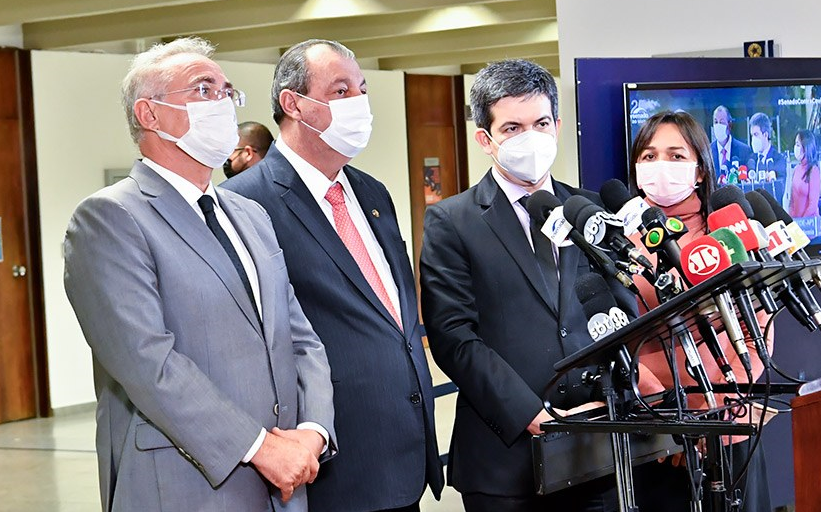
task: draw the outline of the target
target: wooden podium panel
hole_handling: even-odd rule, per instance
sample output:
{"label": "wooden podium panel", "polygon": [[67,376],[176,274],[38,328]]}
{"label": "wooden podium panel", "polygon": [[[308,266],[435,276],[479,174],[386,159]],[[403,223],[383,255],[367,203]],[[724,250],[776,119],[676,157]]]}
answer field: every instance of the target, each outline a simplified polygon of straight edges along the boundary
{"label": "wooden podium panel", "polygon": [[796,505],[796,512],[812,512],[821,510],[821,452],[819,448],[821,444],[821,390],[808,395],[795,397],[791,403],[792,409],[792,423],[794,454],[795,491]]}

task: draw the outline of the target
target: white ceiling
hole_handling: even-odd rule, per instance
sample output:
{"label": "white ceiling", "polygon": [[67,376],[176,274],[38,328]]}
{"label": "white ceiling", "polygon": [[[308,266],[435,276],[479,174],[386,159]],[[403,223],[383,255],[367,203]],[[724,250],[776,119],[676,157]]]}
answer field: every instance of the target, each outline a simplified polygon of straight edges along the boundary
{"label": "white ceiling", "polygon": [[363,68],[397,70],[441,69],[454,73],[474,73],[488,61],[512,57],[530,58],[558,75],[558,40],[555,0],[170,0],[16,0],[13,5],[0,8],[0,25],[21,26],[24,48],[37,49],[135,53],[155,43],[183,35],[199,35],[217,44],[217,59],[274,63],[288,46],[309,38],[335,39],[354,50]]}

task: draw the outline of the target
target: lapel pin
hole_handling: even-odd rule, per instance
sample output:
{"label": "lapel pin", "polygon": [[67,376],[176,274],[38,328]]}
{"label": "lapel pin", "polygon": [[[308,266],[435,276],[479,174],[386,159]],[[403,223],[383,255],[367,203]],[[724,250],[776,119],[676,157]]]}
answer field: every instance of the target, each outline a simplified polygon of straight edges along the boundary
{"label": "lapel pin", "polygon": [[377,209],[373,209],[371,213],[375,218],[379,218],[380,214],[378,210]]}

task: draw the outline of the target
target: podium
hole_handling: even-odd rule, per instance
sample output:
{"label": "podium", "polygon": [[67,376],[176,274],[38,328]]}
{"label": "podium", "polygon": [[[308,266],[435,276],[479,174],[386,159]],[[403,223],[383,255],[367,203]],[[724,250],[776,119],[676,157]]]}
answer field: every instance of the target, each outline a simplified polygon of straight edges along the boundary
{"label": "podium", "polygon": [[821,379],[808,385],[816,384],[815,391],[802,396],[798,396],[791,401],[792,417],[796,510],[801,511],[821,510],[821,459],[818,455],[818,447],[821,443],[821,388]]}
{"label": "podium", "polygon": [[[637,421],[623,416],[612,377],[613,365],[622,347],[636,347],[649,340],[672,341],[674,328],[695,330],[697,316],[713,308],[714,298],[721,293],[775,286],[797,275],[805,282],[810,281],[812,268],[821,265],[821,261],[813,260],[809,262],[751,262],[737,263],[713,277],[680,294],[617,331],[554,364],[555,376],[548,385],[543,396],[566,373],[575,367],[599,365],[602,386],[607,402],[607,419],[594,421],[557,417],[546,400],[545,405],[556,421],[541,424],[543,434],[534,441],[534,463],[539,493],[551,492],[562,484],[545,470],[550,461],[564,460],[566,467],[560,477],[569,485],[615,471],[620,512],[638,512],[633,495],[632,464],[674,451],[673,447],[656,438],[644,443],[636,443],[636,435],[665,435],[704,436],[714,448],[708,451],[707,460],[720,478],[723,474],[720,461],[711,460],[711,454],[720,451],[720,435],[755,435],[758,426],[714,419],[686,420],[679,416],[662,421],[655,419]],[[610,434],[612,463],[604,463],[604,453],[594,452],[591,457],[575,460],[568,456],[569,448],[550,442],[556,434],[574,434],[577,441],[579,434]],[[806,429],[812,430],[808,446],[817,446],[821,441],[821,416],[821,392],[817,392],[815,400],[808,404]],[[806,484],[808,490],[814,490],[814,501],[799,510],[821,510],[821,485],[815,485],[821,472],[821,457],[808,461],[812,465],[812,469],[802,468],[803,474],[816,481]],[[725,510],[724,483],[719,482],[710,491],[713,510]],[[709,320],[718,333],[724,330],[720,315],[714,314]],[[701,510],[701,498],[695,496],[690,510]],[[690,443],[684,450],[697,461],[694,444]],[[808,447],[806,455],[810,460],[815,451]],[[798,482],[799,466],[796,458],[796,486]],[[756,300],[755,309],[762,307]]]}

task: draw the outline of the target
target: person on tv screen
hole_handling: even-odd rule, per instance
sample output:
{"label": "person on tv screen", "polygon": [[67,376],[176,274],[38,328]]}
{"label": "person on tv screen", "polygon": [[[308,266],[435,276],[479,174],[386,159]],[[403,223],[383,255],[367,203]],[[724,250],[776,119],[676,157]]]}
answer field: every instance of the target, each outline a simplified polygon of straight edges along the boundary
{"label": "person on tv screen", "polygon": [[[631,190],[642,195],[649,204],[661,208],[668,217],[678,216],[689,230],[678,242],[682,247],[706,233],[711,193],[715,190],[715,175],[708,137],[700,123],[687,113],[666,111],[654,115],[642,126],[633,142],[629,177]],[[652,462],[636,468],[636,499],[641,510],[663,510],[657,506],[663,502],[665,512],[689,512],[690,490],[689,478],[680,453],[659,462]],[[760,444],[755,451],[745,477],[739,485],[744,497],[743,511],[771,511],[764,453]],[[642,390],[674,388],[674,380],[664,352],[647,343],[638,356],[644,367],[640,376]],[[751,441],[745,437],[724,438],[733,480],[737,478],[749,455]],[[748,382],[744,369],[726,334],[722,332],[717,337],[742,387]],[[705,345],[700,343],[699,348],[707,375],[712,382],[722,382],[722,373]],[[646,280],[636,278],[635,282],[651,309],[659,304],[653,286]],[[752,362],[752,376],[756,379],[763,373],[763,366],[756,355],[753,340],[746,338]],[[679,349],[677,356],[681,386],[696,385],[685,369],[685,355]],[[687,406],[692,409],[707,409],[706,402],[702,395],[689,395]],[[632,239],[652,263],[656,263],[655,255],[647,253],[637,234]],[[763,331],[769,317],[762,312],[757,317]],[[772,352],[773,334],[771,330],[767,339],[768,349]],[[639,313],[644,314],[647,310],[639,303]],[[736,420],[745,423],[750,418],[744,417]],[[716,397],[721,404],[722,397]]]}
{"label": "person on tv screen", "polygon": [[815,134],[808,130],[799,130],[795,138],[794,155],[797,163],[793,170],[789,212],[792,217],[813,217],[819,215],[819,197],[821,193],[821,170],[819,170],[819,156]]}
{"label": "person on tv screen", "polygon": [[[766,114],[759,112],[750,117],[750,126],[751,146],[753,153],[748,161],[748,166],[750,174],[750,181],[759,183],[785,179],[786,173],[786,159],[772,144],[772,122]],[[777,198],[783,196],[783,191],[776,196]]]}
{"label": "person on tv screen", "polygon": [[719,183],[726,183],[731,172],[739,173],[739,167],[744,167],[751,157],[751,150],[748,145],[732,136],[732,131],[734,120],[726,106],[718,105],[713,112],[713,133],[715,140],[710,146],[714,166]]}

